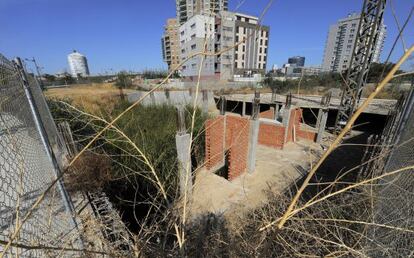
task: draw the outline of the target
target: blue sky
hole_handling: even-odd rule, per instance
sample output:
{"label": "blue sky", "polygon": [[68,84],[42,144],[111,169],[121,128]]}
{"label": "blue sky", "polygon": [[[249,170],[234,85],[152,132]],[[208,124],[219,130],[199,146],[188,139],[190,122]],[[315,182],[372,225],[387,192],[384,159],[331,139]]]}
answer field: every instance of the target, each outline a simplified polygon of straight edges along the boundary
{"label": "blue sky", "polygon": [[[67,67],[66,55],[75,49],[87,56],[91,72],[95,74],[111,70],[140,70],[148,68],[161,69],[166,68],[161,56],[160,38],[166,18],[175,17],[175,0],[5,0],[0,0],[0,53],[9,58],[17,56],[24,57],[35,57],[47,73],[54,73]],[[276,64],[280,67],[290,55],[305,55],[307,65],[320,65],[329,25],[353,11],[360,11],[363,0],[276,0],[266,15],[263,23],[271,27],[268,66]],[[268,0],[229,0],[231,11],[242,2],[238,11],[253,15],[260,15],[264,8],[268,4]],[[388,35],[382,57],[384,61],[398,32],[388,4],[384,22],[388,27]],[[413,0],[393,0],[395,10],[402,24],[414,2]],[[404,37],[408,45],[414,44],[414,22],[411,20]],[[399,42],[391,61],[397,60],[402,51],[402,46]]]}

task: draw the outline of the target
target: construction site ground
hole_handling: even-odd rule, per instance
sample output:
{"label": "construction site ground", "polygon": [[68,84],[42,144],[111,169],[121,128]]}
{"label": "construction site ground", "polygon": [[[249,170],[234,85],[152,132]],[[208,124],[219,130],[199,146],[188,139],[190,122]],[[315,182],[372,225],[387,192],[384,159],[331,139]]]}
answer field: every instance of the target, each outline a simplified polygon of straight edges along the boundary
{"label": "construction site ground", "polygon": [[256,160],[256,170],[252,173],[244,173],[233,181],[229,181],[222,177],[204,168],[197,171],[191,203],[191,215],[194,219],[199,215],[207,213],[213,213],[226,216],[232,214],[235,209],[239,213],[262,205],[267,202],[268,191],[277,192],[282,192],[294,184],[309,167],[311,162],[316,160],[318,155],[322,150],[321,145],[307,140],[299,140],[294,143],[289,143],[285,145],[284,149],[276,149],[268,147],[262,145],[258,145]]}

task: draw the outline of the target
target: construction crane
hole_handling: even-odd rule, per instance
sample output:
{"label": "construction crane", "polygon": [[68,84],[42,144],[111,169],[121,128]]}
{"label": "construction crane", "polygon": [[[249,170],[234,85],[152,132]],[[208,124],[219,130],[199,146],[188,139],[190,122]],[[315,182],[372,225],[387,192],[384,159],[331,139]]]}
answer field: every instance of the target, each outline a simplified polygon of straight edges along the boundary
{"label": "construction crane", "polygon": [[362,92],[365,85],[370,66],[372,62],[374,51],[379,35],[381,27],[383,23],[383,16],[386,4],[386,0],[364,0],[363,8],[362,8],[360,20],[355,43],[345,81],[345,85],[342,96],[335,125],[335,131],[340,131],[345,126],[349,119],[354,113],[359,104]]}

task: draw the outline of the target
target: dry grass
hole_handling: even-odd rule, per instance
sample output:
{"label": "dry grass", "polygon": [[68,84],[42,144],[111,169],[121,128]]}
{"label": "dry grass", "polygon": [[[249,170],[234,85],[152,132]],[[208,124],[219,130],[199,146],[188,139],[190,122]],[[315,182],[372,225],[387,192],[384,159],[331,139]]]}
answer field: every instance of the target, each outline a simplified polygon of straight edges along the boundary
{"label": "dry grass", "polygon": [[[97,114],[104,107],[106,111],[110,113],[113,109],[115,104],[120,98],[120,94],[118,88],[112,83],[105,83],[99,84],[93,83],[91,84],[82,84],[74,86],[63,88],[58,88],[50,89],[45,92],[46,97],[53,99],[64,100],[70,99],[73,105],[93,114]],[[127,94],[135,91],[130,89],[125,89],[122,91]]]}

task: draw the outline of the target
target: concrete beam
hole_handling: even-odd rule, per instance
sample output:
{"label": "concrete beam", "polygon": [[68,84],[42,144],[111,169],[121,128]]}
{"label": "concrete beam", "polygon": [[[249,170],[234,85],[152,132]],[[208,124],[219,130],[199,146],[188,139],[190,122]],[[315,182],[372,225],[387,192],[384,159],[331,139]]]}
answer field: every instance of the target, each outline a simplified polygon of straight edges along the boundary
{"label": "concrete beam", "polygon": [[187,198],[191,197],[192,189],[192,175],[191,160],[190,149],[191,139],[190,134],[176,134],[176,142],[178,162],[178,170],[179,180],[180,194],[182,198],[186,192],[187,194]]}
{"label": "concrete beam", "polygon": [[246,103],[244,100],[242,103],[242,117],[246,116]]}

